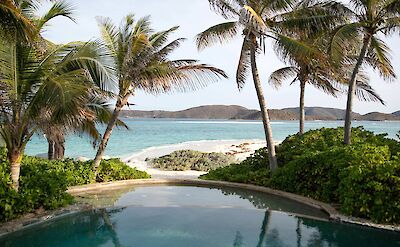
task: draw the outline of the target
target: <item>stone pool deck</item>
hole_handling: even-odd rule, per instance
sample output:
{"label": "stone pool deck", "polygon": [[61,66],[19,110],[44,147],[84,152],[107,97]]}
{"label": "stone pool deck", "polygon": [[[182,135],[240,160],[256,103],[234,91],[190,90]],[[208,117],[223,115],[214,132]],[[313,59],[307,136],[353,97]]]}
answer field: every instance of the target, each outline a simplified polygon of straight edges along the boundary
{"label": "stone pool deck", "polygon": [[[101,192],[101,191],[117,189],[129,186],[160,185],[180,185],[203,186],[212,186],[234,188],[245,189],[251,191],[255,191],[282,197],[301,203],[322,211],[329,215],[329,220],[348,224],[352,224],[392,231],[399,232],[400,234],[400,225],[391,225],[377,224],[363,219],[345,216],[339,213],[334,207],[329,204],[306,197],[295,194],[260,186],[220,181],[214,181],[195,179],[185,179],[181,178],[177,179],[167,178],[169,179],[143,179],[119,181],[115,182],[101,183],[87,185],[70,187],[67,192],[74,196],[78,196],[90,193]],[[42,223],[50,220],[59,217],[84,210],[89,210],[93,208],[88,205],[74,205],[55,211],[46,211],[35,214],[29,214],[17,219],[0,225],[0,237],[5,234],[19,230],[33,225]]]}

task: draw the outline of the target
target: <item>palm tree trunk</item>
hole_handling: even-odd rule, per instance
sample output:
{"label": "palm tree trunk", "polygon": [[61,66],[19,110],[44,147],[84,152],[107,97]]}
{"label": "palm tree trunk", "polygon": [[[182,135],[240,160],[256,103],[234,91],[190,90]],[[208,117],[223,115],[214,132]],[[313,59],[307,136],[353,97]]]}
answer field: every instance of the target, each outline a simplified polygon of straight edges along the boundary
{"label": "palm tree trunk", "polygon": [[11,170],[12,188],[17,191],[18,191],[19,187],[19,183],[20,169],[22,159],[23,155],[22,156],[22,151],[18,149],[14,149],[8,153],[8,157],[11,165]]}
{"label": "palm tree trunk", "polygon": [[58,137],[58,138],[55,142],[54,154],[55,153],[54,159],[57,160],[63,160],[65,155],[65,142],[64,133],[61,133]]}
{"label": "palm tree trunk", "polygon": [[50,138],[46,135],[48,144],[48,160],[52,160],[54,159],[55,151],[55,142]]}
{"label": "palm tree trunk", "polygon": [[301,221],[298,217],[297,220],[296,234],[297,240],[297,247],[301,247],[302,238],[301,229]]}
{"label": "palm tree trunk", "polygon": [[64,131],[60,128],[55,127],[51,127],[46,130],[46,137],[48,144],[48,160],[60,160],[64,159],[65,153],[65,138]]}
{"label": "palm tree trunk", "polygon": [[115,126],[120,113],[122,109],[126,104],[129,97],[129,95],[126,95],[123,99],[119,99],[116,104],[113,114],[108,124],[105,132],[103,136],[102,140],[100,144],[94,160],[94,165],[93,169],[95,173],[96,177],[97,175],[98,169],[100,165],[103,155],[104,157],[106,147],[111,136],[113,130]]}
{"label": "palm tree trunk", "polygon": [[253,37],[251,48],[250,47],[251,53],[250,55],[251,59],[251,66],[253,78],[254,83],[257,94],[260,107],[262,115],[263,122],[267,145],[269,158],[269,164],[271,172],[275,171],[277,167],[277,161],[275,149],[275,145],[273,139],[272,132],[267,105],[267,103],[264,96],[262,87],[257,67],[256,58],[256,50],[257,44],[256,37]]}
{"label": "palm tree trunk", "polygon": [[65,141],[63,140],[58,140],[55,142],[54,151],[55,155],[54,159],[57,160],[63,160],[65,155]]}
{"label": "palm tree trunk", "polygon": [[344,143],[348,145],[352,144],[351,143],[351,129],[353,106],[353,100],[355,96],[356,84],[356,78],[360,68],[362,64],[368,49],[370,43],[371,37],[371,35],[367,34],[364,39],[363,46],[362,48],[356,64],[353,71],[349,84],[346,112],[344,131]]}
{"label": "palm tree trunk", "polygon": [[266,233],[267,233],[270,222],[270,213],[268,209],[265,213],[262,225],[260,231],[259,237],[257,245],[257,247],[262,247],[265,240]]}
{"label": "palm tree trunk", "polygon": [[305,116],[305,102],[304,104],[305,98],[305,83],[302,81],[300,81],[300,101],[299,124],[299,134],[302,135],[304,134]]}

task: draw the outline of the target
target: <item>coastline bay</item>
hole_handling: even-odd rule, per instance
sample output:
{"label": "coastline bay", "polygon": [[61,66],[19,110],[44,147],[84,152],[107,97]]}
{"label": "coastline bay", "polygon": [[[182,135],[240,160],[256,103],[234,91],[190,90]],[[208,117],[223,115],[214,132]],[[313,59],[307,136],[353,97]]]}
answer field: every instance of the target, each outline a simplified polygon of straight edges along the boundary
{"label": "coastline bay", "polygon": [[[149,148],[165,147],[166,146],[195,141],[206,144],[210,141],[227,140],[261,140],[265,138],[261,121],[208,120],[186,119],[133,119],[125,118],[124,120],[128,126],[129,130],[119,128],[114,131],[107,150],[106,156],[125,158]],[[76,158],[77,157],[83,157],[94,158],[95,151],[89,138],[85,136],[70,135],[67,139],[66,144],[66,157]],[[389,137],[394,138],[396,133],[400,130],[400,122],[396,121],[355,121],[352,126],[364,126],[365,129],[378,133],[388,133]],[[289,135],[297,133],[298,129],[298,121],[273,121],[272,126],[275,141],[281,142]],[[31,155],[45,154],[47,151],[47,143],[43,135],[35,135],[27,147],[26,154]],[[333,128],[344,125],[342,121],[307,121],[305,126],[306,130],[322,128],[322,127]],[[99,128],[103,131],[104,127]]]}

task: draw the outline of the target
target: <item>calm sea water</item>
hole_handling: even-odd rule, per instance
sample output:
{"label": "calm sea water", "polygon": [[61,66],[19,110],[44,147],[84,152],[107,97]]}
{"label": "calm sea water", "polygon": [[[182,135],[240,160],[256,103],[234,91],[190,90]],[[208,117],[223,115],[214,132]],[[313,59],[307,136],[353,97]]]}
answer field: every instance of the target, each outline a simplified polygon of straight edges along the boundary
{"label": "calm sea water", "polygon": [[[137,187],[126,191],[120,190],[107,192],[110,194],[95,194],[91,196],[99,201],[108,200],[112,209],[83,212],[52,221],[17,232],[0,239],[2,246],[8,247],[21,246],[44,247],[48,246],[71,247],[79,246],[92,247],[122,246],[159,247],[241,247],[271,246],[280,247],[317,246],[325,247],[332,246],[341,247],[347,246],[382,247],[400,246],[400,234],[388,231],[383,231],[351,225],[341,224],[326,221],[320,211],[286,199],[270,195],[238,189],[165,186],[155,187]],[[298,215],[318,216],[319,220]]]}
{"label": "calm sea water", "polygon": [[[216,140],[264,139],[264,133],[262,123],[257,121],[189,120],[169,119],[165,120],[155,119],[124,119],[130,130],[115,129],[108,145],[106,154],[115,157],[125,157],[142,150],[151,147],[174,144],[191,141]],[[68,136],[66,146],[66,156],[71,157],[77,157],[82,156],[91,158],[95,155],[95,151],[92,146],[91,142],[88,137]],[[379,133],[388,133],[390,137],[394,138],[396,133],[400,130],[400,122],[354,122],[354,126],[363,126],[367,129]],[[289,135],[297,133],[298,129],[298,121],[282,121],[280,122],[272,122],[273,136],[276,141],[282,141]],[[47,152],[47,143],[43,136],[38,135],[33,137],[27,148],[27,154],[31,155],[35,155]],[[343,122],[339,121],[311,121],[306,123],[306,129],[315,129],[325,127],[332,127],[343,126]]]}

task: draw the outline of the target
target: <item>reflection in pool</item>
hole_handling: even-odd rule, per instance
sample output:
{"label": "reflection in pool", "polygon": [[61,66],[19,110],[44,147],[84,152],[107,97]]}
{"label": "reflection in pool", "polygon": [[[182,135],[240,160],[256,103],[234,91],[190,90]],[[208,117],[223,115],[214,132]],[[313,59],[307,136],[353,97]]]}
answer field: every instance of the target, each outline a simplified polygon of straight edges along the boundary
{"label": "reflection in pool", "polygon": [[[177,247],[190,246],[197,247],[204,246],[211,247],[228,246],[232,247],[247,246],[251,247],[272,246],[400,246],[400,234],[354,226],[339,224],[297,216],[297,214],[305,214],[315,217],[327,217],[320,212],[299,204],[280,198],[262,194],[234,189],[213,189],[194,187],[166,186],[138,187],[129,192],[123,190],[91,195],[82,200],[96,200],[115,208],[101,209],[79,213],[65,217],[20,231],[0,239],[1,246],[66,246],[138,246],[142,247],[153,246]],[[295,213],[288,214],[279,210]]]}

